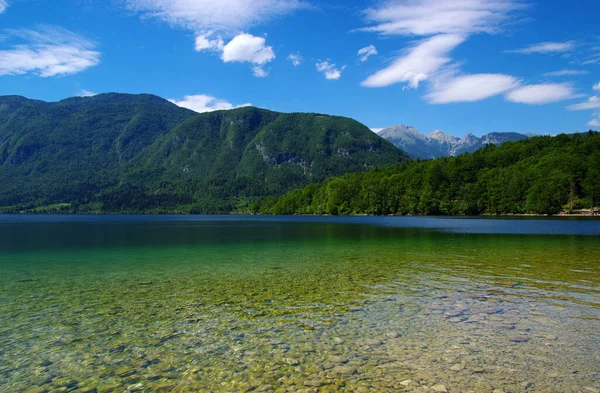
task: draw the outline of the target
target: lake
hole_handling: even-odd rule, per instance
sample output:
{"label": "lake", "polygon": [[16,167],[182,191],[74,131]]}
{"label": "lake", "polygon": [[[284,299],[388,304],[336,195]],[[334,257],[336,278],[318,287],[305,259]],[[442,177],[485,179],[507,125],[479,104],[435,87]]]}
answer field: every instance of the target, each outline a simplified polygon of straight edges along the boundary
{"label": "lake", "polygon": [[600,221],[581,219],[515,219],[410,217],[265,217],[239,216],[6,216],[0,216],[0,392],[164,392],[391,392],[600,392]]}

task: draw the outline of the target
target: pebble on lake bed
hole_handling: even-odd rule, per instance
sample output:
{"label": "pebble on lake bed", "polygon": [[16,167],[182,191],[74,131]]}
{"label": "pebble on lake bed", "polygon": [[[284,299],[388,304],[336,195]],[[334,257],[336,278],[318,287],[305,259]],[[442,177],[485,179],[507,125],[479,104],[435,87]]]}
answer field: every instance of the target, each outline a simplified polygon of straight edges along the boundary
{"label": "pebble on lake bed", "polygon": [[144,390],[144,386],[142,383],[138,383],[133,385],[128,386],[127,391],[132,392],[136,392]]}
{"label": "pebble on lake bed", "polygon": [[522,335],[515,335],[509,337],[509,341],[517,343],[524,343],[530,341],[530,337]]}

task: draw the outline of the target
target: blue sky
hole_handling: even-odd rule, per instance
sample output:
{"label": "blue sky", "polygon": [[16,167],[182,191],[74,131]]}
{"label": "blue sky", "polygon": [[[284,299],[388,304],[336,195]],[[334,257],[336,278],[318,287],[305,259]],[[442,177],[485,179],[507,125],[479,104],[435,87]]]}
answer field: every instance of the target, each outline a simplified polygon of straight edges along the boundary
{"label": "blue sky", "polygon": [[375,129],[397,124],[411,125],[426,133],[439,129],[457,136],[492,132],[555,133],[600,129],[600,2],[593,0],[564,1],[486,0],[375,0],[371,1],[251,0],[0,0],[0,95],[14,94],[53,102],[71,96],[109,92],[152,93],[198,111],[229,108],[249,104],[283,112],[318,112],[352,117]]}

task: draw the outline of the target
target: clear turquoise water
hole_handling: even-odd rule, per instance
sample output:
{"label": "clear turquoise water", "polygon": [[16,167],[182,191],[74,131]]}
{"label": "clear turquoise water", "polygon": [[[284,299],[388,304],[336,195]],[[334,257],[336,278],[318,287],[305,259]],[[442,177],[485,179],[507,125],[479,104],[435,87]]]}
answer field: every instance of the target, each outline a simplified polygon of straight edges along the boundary
{"label": "clear turquoise water", "polygon": [[149,392],[328,391],[425,391],[441,383],[451,392],[522,392],[590,392],[600,389],[600,221],[588,220],[398,218],[347,218],[79,216],[0,216],[0,392],[122,392],[129,387]]}

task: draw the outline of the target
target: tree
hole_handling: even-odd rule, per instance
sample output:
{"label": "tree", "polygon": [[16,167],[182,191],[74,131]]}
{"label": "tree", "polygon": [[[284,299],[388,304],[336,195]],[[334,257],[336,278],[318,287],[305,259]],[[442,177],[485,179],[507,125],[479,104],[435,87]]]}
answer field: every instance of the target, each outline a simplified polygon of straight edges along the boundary
{"label": "tree", "polygon": [[595,208],[596,204],[600,198],[600,170],[595,167],[589,168],[583,181],[582,186],[584,194],[588,199],[590,204],[591,209],[590,214],[593,215],[595,214]]}

